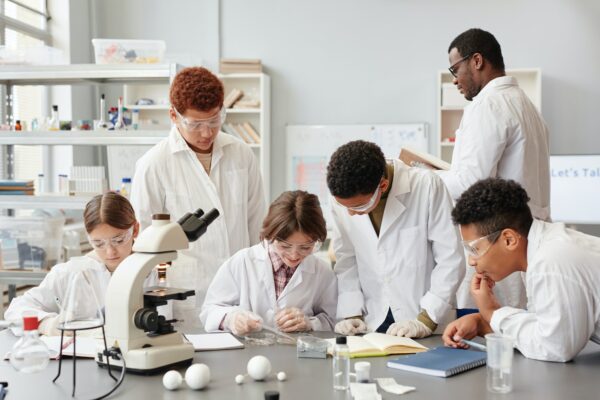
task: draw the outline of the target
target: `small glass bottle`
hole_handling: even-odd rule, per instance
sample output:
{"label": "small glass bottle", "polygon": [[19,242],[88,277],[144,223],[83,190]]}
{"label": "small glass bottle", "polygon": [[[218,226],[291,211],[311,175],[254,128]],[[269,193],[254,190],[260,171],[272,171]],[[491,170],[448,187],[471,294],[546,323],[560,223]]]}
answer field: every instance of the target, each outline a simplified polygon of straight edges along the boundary
{"label": "small glass bottle", "polygon": [[38,174],[37,177],[35,184],[35,194],[37,195],[41,195],[45,193],[46,192],[45,185],[45,179],[44,174]]}
{"label": "small glass bottle", "polygon": [[15,127],[15,131],[22,131],[22,127],[21,122],[20,120],[16,120]]}
{"label": "small glass bottle", "polygon": [[108,123],[105,119],[106,113],[106,105],[105,94],[101,94],[100,105],[100,112],[99,119],[97,122],[96,128],[100,130],[106,130],[110,127]]}
{"label": "small glass bottle", "polygon": [[68,196],[69,194],[69,187],[68,176],[64,174],[58,174],[58,179],[59,193],[64,196]]}
{"label": "small glass bottle", "polygon": [[124,111],[123,101],[122,97],[119,97],[117,111],[117,117],[116,121],[114,125],[114,130],[125,130],[127,129],[125,124],[123,111]]}
{"label": "small glass bottle", "polygon": [[122,182],[121,187],[119,193],[123,196],[127,198],[129,198],[129,197],[131,193],[131,178],[125,177],[123,179],[122,177]]}
{"label": "small glass bottle", "polygon": [[39,130],[39,123],[37,118],[33,118],[31,122],[31,131],[35,131]]}
{"label": "small glass bottle", "polygon": [[50,358],[50,353],[48,348],[44,342],[40,340],[38,332],[38,320],[37,316],[25,316],[23,319],[23,336],[16,342],[11,351],[10,360],[11,365],[18,371],[26,373],[34,373],[44,370],[48,365]]}
{"label": "small glass bottle", "polygon": [[138,130],[139,128],[139,109],[134,109],[132,110],[131,121],[132,127],[134,130]]}
{"label": "small glass bottle", "polygon": [[349,349],[347,345],[347,337],[337,337],[333,352],[333,388],[336,390],[346,390],[349,388],[350,358]]}
{"label": "small glass bottle", "polygon": [[58,105],[53,105],[52,108],[52,112],[51,117],[48,123],[48,130],[52,131],[56,131],[60,130],[60,124],[58,112]]}

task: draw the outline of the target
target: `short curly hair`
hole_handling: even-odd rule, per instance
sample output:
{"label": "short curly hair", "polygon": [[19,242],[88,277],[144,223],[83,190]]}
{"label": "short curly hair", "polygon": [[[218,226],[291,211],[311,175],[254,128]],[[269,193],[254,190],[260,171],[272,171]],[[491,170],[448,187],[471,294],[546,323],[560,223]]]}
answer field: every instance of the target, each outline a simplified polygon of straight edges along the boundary
{"label": "short curly hair", "polygon": [[458,35],[451,43],[448,49],[448,54],[454,48],[456,48],[461,56],[465,57],[479,52],[496,70],[504,71],[505,67],[500,44],[497,40],[491,33],[478,28],[472,28]]}
{"label": "short curly hair", "polygon": [[189,109],[200,111],[210,111],[216,108],[222,108],[224,100],[224,90],[222,82],[215,75],[205,68],[201,67],[190,67],[182,70],[176,75],[171,85],[169,95],[171,104],[179,113],[183,114]]}
{"label": "short curly hair", "polygon": [[453,224],[462,225],[474,224],[481,235],[487,235],[508,228],[514,229],[522,235],[527,236],[533,220],[528,203],[530,199],[520,184],[512,180],[505,180],[498,178],[489,178],[475,183],[460,196],[452,212]]}
{"label": "short curly hair", "polygon": [[380,182],[382,177],[386,175],[386,163],[384,155],[381,149],[374,143],[361,140],[352,141],[339,147],[332,155],[327,168],[327,185],[332,195],[344,199],[353,197],[359,195],[371,194],[375,191]]}

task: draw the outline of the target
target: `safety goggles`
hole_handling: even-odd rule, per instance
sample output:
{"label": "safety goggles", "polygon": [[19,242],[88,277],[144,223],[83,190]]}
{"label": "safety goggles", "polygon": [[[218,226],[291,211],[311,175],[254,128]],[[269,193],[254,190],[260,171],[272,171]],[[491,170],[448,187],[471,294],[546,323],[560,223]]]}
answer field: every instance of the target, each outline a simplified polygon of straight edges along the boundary
{"label": "safety goggles", "polygon": [[133,226],[125,232],[112,238],[106,239],[93,239],[88,236],[88,240],[94,249],[100,250],[104,250],[109,246],[116,248],[120,247],[126,244],[131,240],[133,233],[134,228]]}
{"label": "safety goggles", "polygon": [[221,108],[219,112],[213,116],[209,118],[200,120],[194,119],[190,119],[183,117],[175,107],[172,107],[175,112],[180,123],[187,131],[200,131],[205,128],[212,129],[219,129],[225,120],[226,116],[226,112],[225,108]]}
{"label": "safety goggles", "polygon": [[364,204],[359,206],[349,207],[343,205],[336,201],[340,206],[344,207],[349,210],[355,212],[365,212],[372,208],[376,202],[381,190],[381,186],[378,186],[374,193],[368,202]]}
{"label": "safety goggles", "polygon": [[[487,235],[471,241],[462,241],[463,246],[467,255],[474,258],[479,258],[486,254],[500,236],[502,229]],[[488,240],[489,244],[484,250],[479,249],[479,244],[484,240]]]}
{"label": "safety goggles", "polygon": [[322,244],[321,241],[315,241],[297,245],[289,243],[285,241],[279,239],[275,239],[271,242],[277,251],[283,254],[290,255],[294,253],[298,254],[302,256],[307,256],[316,252],[320,249]]}

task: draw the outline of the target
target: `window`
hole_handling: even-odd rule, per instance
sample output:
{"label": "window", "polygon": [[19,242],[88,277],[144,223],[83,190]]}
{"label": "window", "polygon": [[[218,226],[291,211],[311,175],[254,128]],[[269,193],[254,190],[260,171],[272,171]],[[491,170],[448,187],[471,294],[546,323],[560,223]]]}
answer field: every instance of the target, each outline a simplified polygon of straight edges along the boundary
{"label": "window", "polygon": [[[0,44],[12,49],[20,49],[49,44],[50,38],[47,28],[47,22],[49,18],[46,12],[47,4],[45,0],[0,0]],[[46,87],[32,86],[15,86],[13,90],[13,125],[16,120],[20,120],[24,128],[29,130],[31,121],[35,118],[39,119],[47,114],[46,106],[48,93]],[[43,172],[43,146],[14,146],[14,179],[34,179],[38,174]],[[2,151],[1,177],[8,177],[8,171],[4,171],[6,151]],[[6,121],[6,110],[2,109],[2,122]]]}

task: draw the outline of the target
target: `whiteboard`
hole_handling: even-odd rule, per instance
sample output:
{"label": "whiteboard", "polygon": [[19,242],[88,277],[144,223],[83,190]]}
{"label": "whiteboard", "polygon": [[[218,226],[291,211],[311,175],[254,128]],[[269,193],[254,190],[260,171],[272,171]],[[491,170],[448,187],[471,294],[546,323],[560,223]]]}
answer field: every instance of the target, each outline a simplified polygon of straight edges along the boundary
{"label": "whiteboard", "polygon": [[113,190],[118,190],[121,188],[122,178],[131,178],[133,183],[133,178],[135,170],[135,165],[138,159],[153,147],[149,145],[141,145],[137,146],[131,145],[108,145],[107,148],[107,158],[109,177],[109,188]]}
{"label": "whiteboard", "polygon": [[598,199],[600,199],[600,155],[554,155],[550,157],[551,181],[551,216],[553,221],[580,224],[600,224],[600,207],[598,207]]}
{"label": "whiteboard", "polygon": [[419,151],[428,152],[428,135],[426,123],[412,123],[410,124],[363,125],[287,125],[286,130],[286,158],[287,162],[286,175],[286,187],[290,190],[305,190],[318,196],[329,228],[331,219],[330,214],[329,193],[326,183],[326,167],[332,153],[340,146],[354,140],[362,140],[374,142],[380,146],[386,158],[397,158],[401,147],[408,146]]}

